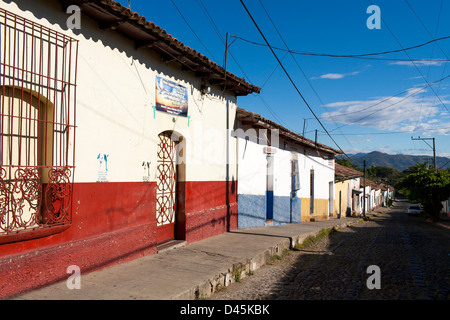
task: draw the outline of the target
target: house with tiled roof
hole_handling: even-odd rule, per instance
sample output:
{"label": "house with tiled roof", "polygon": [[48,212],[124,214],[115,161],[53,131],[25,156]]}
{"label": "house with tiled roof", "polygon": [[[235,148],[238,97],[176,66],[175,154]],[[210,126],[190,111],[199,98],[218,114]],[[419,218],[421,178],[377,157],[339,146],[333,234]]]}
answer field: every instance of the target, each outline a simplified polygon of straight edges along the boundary
{"label": "house with tiled roof", "polygon": [[362,191],[360,187],[361,180],[364,175],[363,172],[356,170],[352,168],[335,163],[335,189],[334,212],[335,216],[339,217],[342,216],[352,216],[361,214],[362,204]]}
{"label": "house with tiled roof", "polygon": [[[389,192],[387,192],[387,189],[383,191],[383,186],[377,184],[369,179],[365,179],[366,199],[366,212],[377,209],[387,204],[387,199],[389,199]],[[361,181],[361,191],[364,188],[363,181]]]}
{"label": "house with tiled roof", "polygon": [[153,22],[112,0],[9,0],[0,2],[0,109],[1,113],[0,216],[0,280],[0,294],[2,298],[67,278],[67,266],[77,265],[82,272],[95,270],[154,253],[173,243],[198,241],[237,228],[237,140],[231,133],[236,115],[238,97],[260,92],[260,88],[229,72],[200,53],[185,45]]}
{"label": "house with tiled roof", "polygon": [[335,199],[335,211],[336,217],[343,214],[348,215],[358,215],[363,214],[365,207],[365,212],[368,212],[383,207],[389,206],[389,200],[393,198],[394,187],[384,184],[378,184],[366,178],[364,180],[364,173],[360,171],[335,163],[335,188],[336,192]]}
{"label": "house with tiled roof", "polygon": [[249,228],[329,219],[333,215],[334,193],[335,156],[343,153],[339,150],[306,138],[258,114],[238,107],[234,129],[234,134],[237,138],[238,174],[237,186],[238,200],[238,228]]}

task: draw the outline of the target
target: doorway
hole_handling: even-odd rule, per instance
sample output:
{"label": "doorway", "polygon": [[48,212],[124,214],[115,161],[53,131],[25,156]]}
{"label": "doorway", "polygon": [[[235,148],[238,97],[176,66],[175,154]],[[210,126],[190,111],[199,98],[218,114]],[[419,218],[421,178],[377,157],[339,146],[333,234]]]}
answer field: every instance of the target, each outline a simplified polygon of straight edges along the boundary
{"label": "doorway", "polygon": [[158,135],[157,156],[156,198],[156,211],[157,233],[157,243],[159,244],[167,242],[175,239],[175,226],[177,214],[177,142],[171,137],[173,136],[172,132],[164,132]]}

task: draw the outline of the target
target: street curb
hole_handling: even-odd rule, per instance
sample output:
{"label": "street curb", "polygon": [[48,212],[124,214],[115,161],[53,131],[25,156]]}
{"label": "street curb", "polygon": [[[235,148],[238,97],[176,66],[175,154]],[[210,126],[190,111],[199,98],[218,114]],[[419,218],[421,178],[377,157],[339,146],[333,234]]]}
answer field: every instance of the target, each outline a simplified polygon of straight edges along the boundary
{"label": "street curb", "polygon": [[358,222],[358,220],[350,222],[346,222],[322,228],[316,231],[289,237],[255,256],[244,261],[240,261],[232,264],[229,268],[210,278],[180,293],[170,297],[170,300],[200,300],[209,298],[216,292],[223,287],[227,287],[238,279],[244,279],[250,274],[268,263],[269,260],[275,255],[280,255],[286,249],[293,249],[297,244],[302,243],[307,237],[315,237],[323,230],[331,228],[343,228],[348,227]]}
{"label": "street curb", "polygon": [[232,264],[229,268],[210,278],[196,285],[185,291],[170,297],[170,300],[199,300],[208,298],[214,294],[218,290],[224,287],[228,287],[232,283],[236,282],[236,278],[243,279],[247,277],[251,273],[266,265],[269,260],[275,255],[282,254],[283,250],[291,248],[291,239],[286,239],[265,250],[252,258],[248,258],[244,261],[239,261]]}

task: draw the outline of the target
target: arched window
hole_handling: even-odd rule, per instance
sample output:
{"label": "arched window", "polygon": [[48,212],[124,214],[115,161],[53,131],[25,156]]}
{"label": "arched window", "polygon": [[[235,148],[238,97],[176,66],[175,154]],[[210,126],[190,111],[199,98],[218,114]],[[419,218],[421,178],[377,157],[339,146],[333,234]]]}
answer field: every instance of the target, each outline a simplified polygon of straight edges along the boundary
{"label": "arched window", "polygon": [[[70,219],[68,209],[71,193],[71,171],[69,167],[61,165],[64,159],[59,158],[59,154],[65,154],[67,150],[62,146],[66,146],[70,143],[60,141],[69,139],[68,130],[56,130],[55,114],[54,105],[45,98],[23,88],[18,88],[4,85],[0,94],[0,233],[12,233],[49,225],[69,223]],[[55,142],[60,142],[56,148]]]}
{"label": "arched window", "polygon": [[76,61],[78,42],[72,38],[0,8],[0,203],[0,243],[19,241],[54,233],[71,223],[70,209],[74,166]]}

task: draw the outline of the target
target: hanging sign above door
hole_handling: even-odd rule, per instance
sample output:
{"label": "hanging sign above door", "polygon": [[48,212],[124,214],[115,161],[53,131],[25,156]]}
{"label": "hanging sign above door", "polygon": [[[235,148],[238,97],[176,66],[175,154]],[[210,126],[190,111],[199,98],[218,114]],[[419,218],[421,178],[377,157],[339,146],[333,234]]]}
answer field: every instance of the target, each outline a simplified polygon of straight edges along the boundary
{"label": "hanging sign above door", "polygon": [[174,82],[168,80],[158,76],[156,76],[156,110],[166,112],[175,115],[187,117],[188,109],[188,95],[187,88]]}

